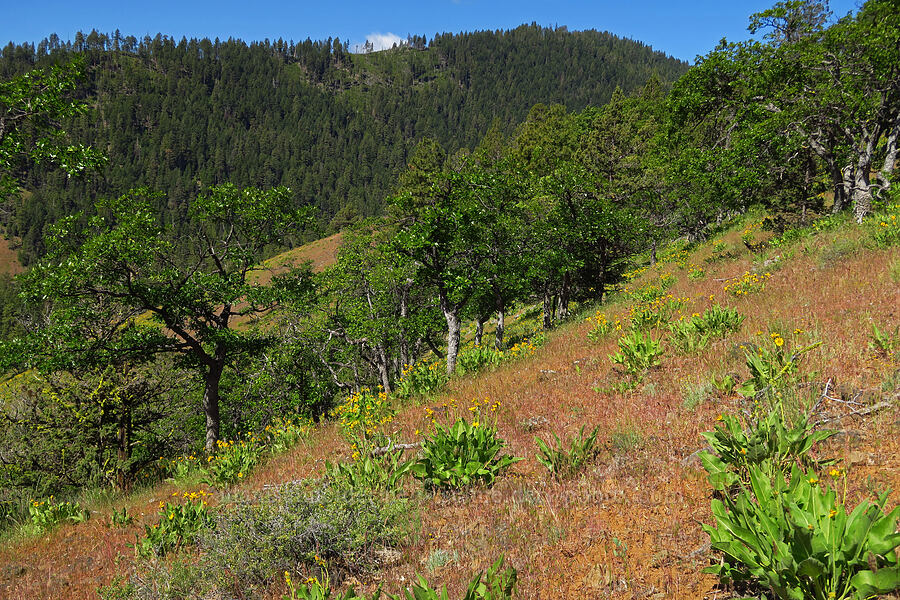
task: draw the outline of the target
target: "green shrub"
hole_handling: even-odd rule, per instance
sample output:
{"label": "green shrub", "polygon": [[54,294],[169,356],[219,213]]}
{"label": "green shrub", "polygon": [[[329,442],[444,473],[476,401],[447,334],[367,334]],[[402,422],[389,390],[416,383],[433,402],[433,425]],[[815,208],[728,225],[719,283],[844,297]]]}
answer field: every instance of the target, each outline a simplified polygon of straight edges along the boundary
{"label": "green shrub", "polygon": [[430,552],[425,562],[425,567],[429,572],[433,572],[451,563],[459,563],[459,553],[455,550],[447,550],[438,548]]}
{"label": "green shrub", "polygon": [[202,481],[211,485],[220,486],[230,485],[240,481],[250,473],[259,461],[263,452],[263,448],[255,438],[239,441],[231,440],[225,441],[221,440],[217,441],[218,449],[214,456],[209,457]]}
{"label": "green shrub", "polygon": [[[306,582],[299,584],[295,584],[290,576],[289,572],[285,570],[285,582],[288,587],[289,593],[282,596],[282,600],[366,600],[365,596],[358,595],[352,587],[343,593],[334,591],[330,586],[329,582],[321,582],[316,578],[309,578]],[[373,600],[380,598],[380,592],[376,592],[372,597]]]}
{"label": "green shrub", "polygon": [[738,331],[740,329],[745,317],[735,309],[718,305],[713,305],[705,311],[698,321],[697,326],[702,332],[707,333],[713,337],[724,337],[730,333]]}
{"label": "green shrub", "polygon": [[160,502],[159,522],[154,525],[145,525],[145,536],[136,538],[135,549],[137,555],[143,558],[149,558],[153,556],[163,556],[169,552],[178,550],[185,545],[193,544],[202,530],[210,525],[211,520],[207,504],[203,498],[206,494],[202,492],[196,492],[184,493],[183,497],[185,501],[182,505],[171,502]]}
{"label": "green shrub", "polygon": [[633,330],[647,330],[663,326],[671,321],[689,302],[689,298],[681,298],[669,294],[652,301],[637,303],[629,310],[627,317]]}
{"label": "green shrub", "polygon": [[780,234],[772,238],[769,242],[769,247],[777,248],[788,245],[795,241],[809,236],[813,232],[812,227],[788,228]]}
{"label": "green shrub", "polygon": [[189,558],[181,560],[177,557],[173,560],[152,560],[141,563],[138,569],[134,570],[127,582],[120,581],[118,585],[111,585],[107,596],[102,596],[103,600],[182,600],[209,597],[204,572],[197,563]]}
{"label": "green shrub", "polygon": [[900,245],[900,201],[896,201],[887,205],[881,210],[872,215],[868,221],[870,225],[871,236],[878,247],[887,247]]}
{"label": "green shrub", "polygon": [[345,438],[359,450],[365,450],[373,443],[380,443],[384,438],[382,427],[392,422],[395,413],[385,392],[374,393],[370,388],[362,388],[360,391],[351,395],[332,411],[331,416],[338,419],[338,425]]}
{"label": "green shrub", "polygon": [[618,342],[619,352],[608,357],[614,363],[622,365],[628,374],[637,379],[642,378],[644,373],[649,369],[660,365],[660,358],[664,352],[660,343],[652,339],[649,333],[634,330],[619,338]]}
{"label": "green shrub", "polygon": [[584,436],[584,426],[582,426],[578,433],[570,440],[568,449],[565,448],[558,435],[554,434],[555,446],[535,436],[535,441],[539,450],[536,460],[546,467],[552,476],[559,478],[573,475],[579,473],[589,461],[596,457],[599,450],[596,446],[596,439],[599,427],[595,427],[588,436]]}
{"label": "green shrub", "polygon": [[491,485],[499,474],[512,464],[523,459],[499,454],[500,450],[505,446],[505,442],[497,436],[496,430],[492,427],[477,421],[470,423],[460,418],[452,426],[446,427],[436,424],[434,434],[423,442],[422,455],[411,468],[412,475],[425,482],[427,488],[460,488],[477,484]]}
{"label": "green shrub", "polygon": [[890,332],[878,328],[876,324],[872,322],[872,333],[868,344],[870,351],[879,356],[889,359],[892,357],[896,349],[900,344],[900,327],[894,330],[893,336]]}
{"label": "green shrub", "polygon": [[664,297],[668,288],[674,284],[675,280],[674,276],[670,272],[660,276],[658,281],[654,283],[646,283],[636,288],[630,290],[626,289],[628,297],[638,303],[650,303]]}
{"label": "green shrub", "polygon": [[488,367],[494,368],[502,362],[503,358],[503,352],[484,345],[480,345],[460,352],[457,357],[457,371],[462,374],[478,372]]}
{"label": "green shrub", "polygon": [[308,436],[312,426],[311,422],[307,420],[297,420],[277,418],[269,425],[267,425],[264,431],[265,447],[273,454],[278,454],[289,450],[306,437]]}
{"label": "green shrub", "polygon": [[897,553],[900,542],[900,533],[895,533],[900,507],[887,514],[883,512],[888,493],[880,496],[875,504],[864,501],[848,514],[837,494],[812,471],[805,473],[794,464],[788,483],[782,476],[771,478],[765,465],[752,465],[749,469],[749,482],[734,498],[714,499],[711,504],[716,526],[703,525],[703,529],[710,535],[712,548],[723,554],[721,563],[704,570],[719,576],[723,583],[735,583],[768,590],[776,598],[787,600],[842,600],[848,598],[867,598],[900,588],[900,564]]}
{"label": "green shrub", "polygon": [[393,450],[376,457],[370,454],[360,455],[353,462],[332,464],[326,460],[325,467],[326,478],[335,485],[349,489],[361,491],[398,493],[401,489],[403,477],[408,473],[412,466],[412,461],[404,461],[402,450]]}
{"label": "green shrub", "polygon": [[710,333],[704,333],[698,325],[701,320],[700,317],[693,317],[689,319],[683,319],[672,323],[668,325],[669,335],[669,344],[681,353],[690,353],[704,348],[708,345],[710,337]]}
{"label": "green shrub", "polygon": [[113,509],[110,521],[110,527],[121,528],[129,526],[133,521],[133,517],[127,514],[127,510],[124,506],[120,511]]}
{"label": "green shrub", "polygon": [[697,384],[686,384],[682,386],[683,400],[682,404],[685,409],[693,411],[698,406],[703,403],[713,395],[714,387],[709,381]]}
{"label": "green shrub", "polygon": [[424,359],[413,364],[405,367],[401,378],[396,387],[395,393],[401,398],[408,398],[417,395],[431,396],[446,384],[449,379],[446,372],[446,363],[444,359],[432,361]]}
{"label": "green shrub", "polygon": [[745,317],[739,314],[736,309],[714,305],[708,309],[701,315],[696,313],[689,318],[682,318],[669,325],[669,340],[673,347],[683,353],[689,353],[705,348],[712,338],[725,337],[728,333],[739,330]]}
{"label": "green shrub", "polygon": [[762,274],[752,273],[748,271],[741,276],[730,279],[726,282],[723,288],[724,292],[728,293],[734,296],[738,297],[761,291],[765,288],[766,282],[772,277],[768,271]]}
{"label": "green shrub", "polygon": [[376,550],[397,545],[406,535],[411,521],[410,505],[407,500],[340,487],[319,481],[287,483],[259,498],[255,503],[241,502],[219,511],[215,527],[204,532],[200,540],[203,551],[202,565],[205,572],[224,590],[239,584],[241,593],[263,588],[287,571],[295,572],[302,565],[315,569],[327,564],[328,568],[346,572],[360,573],[378,566],[379,560]]}
{"label": "green shrub", "polygon": [[[517,571],[511,567],[503,569],[503,558],[501,557],[484,573],[478,573],[471,582],[461,600],[510,600],[513,596],[517,582]],[[405,590],[402,595],[389,595],[390,600],[448,600],[448,593],[446,587],[439,591],[430,587],[427,581],[420,575],[416,584],[410,589]]]}
{"label": "green shrub", "polygon": [[169,459],[161,457],[157,464],[160,472],[164,474],[167,480],[181,484],[193,481],[199,481],[204,476],[204,469],[200,459],[193,454],[189,455],[184,455]]}
{"label": "green shrub", "polygon": [[32,501],[28,508],[30,519],[30,529],[35,533],[42,533],[48,531],[64,521],[75,523],[86,521],[91,514],[82,508],[78,502],[54,502],[52,495],[49,499]]}
{"label": "green shrub", "polygon": [[[470,583],[461,600],[511,600],[517,583],[517,571],[511,567],[504,569],[502,556],[485,572],[478,573]],[[285,572],[285,579],[290,591],[288,595],[283,596],[283,600],[366,600],[365,596],[358,595],[352,588],[343,593],[333,593],[327,580],[323,583],[314,578],[296,586],[292,581],[289,573]],[[385,600],[450,600],[446,587],[439,590],[433,589],[424,577],[419,575],[415,584],[400,594],[382,594],[381,590],[376,591],[368,600],[379,600],[384,596]]]}
{"label": "green shrub", "polygon": [[99,587],[97,590],[98,595],[101,600],[131,600],[136,598],[136,593],[135,586],[125,578],[117,574],[109,584]]}
{"label": "green shrub", "polygon": [[[786,425],[780,405],[763,418],[750,421],[746,430],[735,417],[719,417],[724,426],[703,434],[714,451],[701,453],[701,458],[713,488],[720,492],[711,504],[716,526],[703,525],[703,529],[710,535],[712,548],[722,553],[722,560],[704,571],[718,575],[722,583],[735,585],[753,591],[767,590],[775,597],[783,600],[866,598],[900,588],[900,564],[896,550],[900,543],[900,533],[895,533],[900,507],[885,515],[883,510],[888,494],[882,494],[875,504],[864,501],[848,514],[844,506],[846,498],[839,500],[833,488],[821,480],[815,469],[833,461],[814,461],[808,455],[815,444],[834,434],[828,431],[813,431],[804,416],[793,427]],[[837,468],[831,468],[829,474],[834,483],[847,475]]]}
{"label": "green shrub", "polygon": [[710,384],[721,396],[728,397],[734,394],[737,388],[739,381],[738,377],[732,373],[728,373],[720,377],[712,377],[710,380]]}

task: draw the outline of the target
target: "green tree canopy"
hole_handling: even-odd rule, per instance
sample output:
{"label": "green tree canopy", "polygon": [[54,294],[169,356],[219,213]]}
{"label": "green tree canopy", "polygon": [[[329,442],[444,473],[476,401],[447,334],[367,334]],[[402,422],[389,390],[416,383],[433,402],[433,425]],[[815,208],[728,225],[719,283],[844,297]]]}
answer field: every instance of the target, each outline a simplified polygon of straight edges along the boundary
{"label": "green tree canopy", "polygon": [[[292,208],[287,189],[260,190],[223,185],[195,198],[187,212],[195,233],[187,239],[172,239],[171,230],[159,225],[153,206],[157,195],[142,189],[97,204],[97,215],[86,220],[80,214],[64,219],[52,229],[47,257],[23,277],[24,292],[33,302],[48,302],[59,332],[87,327],[99,317],[101,325],[115,321],[114,336],[100,347],[116,353],[127,347],[134,355],[177,354],[203,378],[207,451],[214,451],[219,435],[219,385],[224,368],[237,356],[260,349],[266,338],[240,328],[240,322],[270,310],[281,294],[309,287],[308,277],[287,275],[276,278],[272,286],[262,285],[256,278],[263,250],[308,222],[309,213]],[[52,361],[78,360],[81,336],[70,336],[64,346],[53,346]],[[107,306],[111,312],[93,312],[97,306]]]}

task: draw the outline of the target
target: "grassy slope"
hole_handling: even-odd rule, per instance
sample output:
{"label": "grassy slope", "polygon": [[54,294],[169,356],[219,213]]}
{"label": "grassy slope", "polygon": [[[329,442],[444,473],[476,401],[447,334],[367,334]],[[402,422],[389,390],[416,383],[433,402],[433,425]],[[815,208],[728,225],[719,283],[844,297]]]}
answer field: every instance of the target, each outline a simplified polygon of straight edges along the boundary
{"label": "grassy slope", "polygon": [[[427,404],[451,420],[454,410],[443,406],[455,397],[463,408],[474,398],[503,401],[498,427],[515,455],[528,457],[492,489],[474,491],[462,497],[437,496],[427,501],[419,535],[402,549],[402,559],[376,576],[392,592],[425,570],[425,559],[436,549],[456,551],[460,560],[427,575],[434,583],[450,585],[451,596],[458,595],[473,571],[484,568],[501,553],[520,571],[520,598],[685,598],[722,597],[713,577],[699,573],[709,560],[700,524],[710,521],[710,490],[693,452],[702,447],[698,434],[713,427],[717,414],[738,408],[736,398],[708,399],[692,409],[684,404],[685,390],[709,379],[710,373],[745,372],[738,345],[777,330],[786,335],[797,327],[805,338],[824,340],[824,346],[807,357],[805,372],[815,371],[820,382],[832,378],[838,393],[868,401],[893,398],[894,407],[863,417],[845,417],[838,427],[851,433],[832,440],[828,451],[848,460],[852,503],[879,486],[900,489],[900,419],[896,376],[891,387],[883,384],[898,367],[872,357],[866,350],[871,321],[893,329],[900,324],[900,287],[888,272],[900,262],[900,249],[870,250],[859,248],[857,230],[844,230],[798,243],[763,291],[736,299],[723,295],[723,278],[739,275],[752,266],[735,230],[723,238],[739,256],[707,265],[705,278],[690,282],[685,271],[670,263],[641,276],[648,281],[666,271],[678,277],[673,293],[692,297],[697,313],[714,301],[730,305],[748,316],[741,331],[697,354],[680,356],[667,351],[661,368],[651,373],[643,386],[628,394],[594,392],[618,379],[607,357],[613,351],[614,339],[594,345],[586,339],[587,323],[574,321],[553,333],[533,358],[507,364],[493,372],[454,380],[445,395]],[[162,485],[129,498],[128,508],[138,521],[126,530],[109,530],[104,523],[110,507],[86,524],[62,527],[48,536],[19,541],[0,551],[0,596],[11,598],[93,598],[98,585],[127,570],[133,553],[125,545],[156,515],[156,504],[176,488]],[[583,477],[559,483],[551,481],[534,458],[534,435],[568,437],[582,425],[599,425],[605,452]],[[249,491],[273,483],[321,473],[324,458],[350,454],[332,426],[325,425],[306,444],[263,465],[242,487]],[[407,440],[425,423],[423,405],[403,408],[397,420]],[[540,417],[547,421],[536,430],[529,430],[523,422]],[[700,264],[711,251],[707,244],[691,261]],[[848,411],[837,402],[825,407],[836,414]],[[625,306],[604,307],[609,315],[622,312]],[[888,505],[900,502],[896,490]]]}
{"label": "grassy slope", "polygon": [[23,269],[22,265],[18,262],[17,252],[10,247],[10,240],[0,237],[0,275],[7,274],[15,275],[21,273]]}

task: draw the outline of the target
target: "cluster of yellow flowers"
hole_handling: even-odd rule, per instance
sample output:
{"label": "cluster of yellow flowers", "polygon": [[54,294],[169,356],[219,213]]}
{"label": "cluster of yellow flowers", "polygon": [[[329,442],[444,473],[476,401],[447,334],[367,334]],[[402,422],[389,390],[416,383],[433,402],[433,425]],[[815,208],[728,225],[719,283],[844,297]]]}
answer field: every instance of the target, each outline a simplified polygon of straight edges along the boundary
{"label": "cluster of yellow flowers", "polygon": [[508,351],[512,358],[516,358],[533,355],[536,350],[536,348],[530,341],[526,340],[512,346]]}
{"label": "cluster of yellow flowers", "polygon": [[754,232],[762,226],[766,218],[765,216],[762,220],[748,224],[742,232],[741,235],[742,238],[747,238],[751,237]]}
{"label": "cluster of yellow flowers", "polygon": [[590,316],[585,319],[586,322],[591,323],[596,327],[601,327],[605,326],[609,322],[605,314],[599,310],[592,316]]}
{"label": "cluster of yellow flowers", "polygon": [[[207,505],[206,498],[213,494],[202,489],[200,489],[195,492],[186,492],[180,493],[176,491],[171,494],[170,498],[176,499],[180,497],[187,501],[191,502],[199,500],[202,505]],[[161,500],[158,504],[158,506],[161,510],[166,504],[166,502]]]}
{"label": "cluster of yellow flowers", "polygon": [[499,400],[492,403],[487,396],[482,399],[473,398],[470,403],[468,410],[473,413],[480,413],[482,407],[489,407],[490,412],[496,412],[499,408],[501,404]]}
{"label": "cluster of yellow flowers", "polygon": [[[479,426],[480,422],[485,416],[495,414],[500,408],[502,404],[501,400],[491,401],[490,397],[485,396],[484,398],[473,398],[466,409],[473,415],[473,426]],[[436,410],[430,407],[424,408],[424,416],[433,429],[436,422],[438,413],[449,415],[455,415],[458,408],[457,399],[451,398],[441,404]],[[415,429],[415,435],[421,435],[421,429]]]}
{"label": "cluster of yellow flowers", "polygon": [[689,252],[684,249],[672,249],[674,250],[661,254],[657,262],[659,264],[676,263],[683,269],[689,257]]}
{"label": "cluster of yellow flowers", "polygon": [[689,279],[693,280],[697,280],[702,278],[705,274],[704,269],[694,264],[690,264],[688,274]]}
{"label": "cluster of yellow flowers", "polygon": [[406,377],[419,368],[423,368],[433,372],[439,370],[443,371],[446,368],[446,364],[444,360],[436,358],[430,358],[426,356],[418,361],[404,366],[401,373],[401,379]]}
{"label": "cluster of yellow flowers", "polygon": [[393,421],[393,415],[388,404],[388,396],[384,391],[373,392],[372,388],[364,387],[358,393],[354,393],[332,411],[332,417],[336,418],[340,427],[348,434],[364,435],[367,437],[375,434],[379,428]]}
{"label": "cluster of yellow flowers", "polygon": [[[667,294],[646,303],[639,303],[632,306],[626,314],[626,318],[634,325],[639,324],[655,323],[657,325],[668,321],[681,313],[682,309],[687,305],[693,303],[693,299],[689,297],[681,297],[671,294]],[[618,331],[621,328],[618,319],[615,324]]]}
{"label": "cluster of yellow flowers", "polygon": [[642,267],[629,272],[624,273],[623,276],[627,281],[632,281],[647,271],[651,267],[647,266]]}
{"label": "cluster of yellow flowers", "polygon": [[747,295],[752,292],[761,291],[765,286],[765,282],[771,278],[771,273],[767,272],[761,275],[747,271],[742,276],[730,280],[725,284],[724,291],[735,296]]}

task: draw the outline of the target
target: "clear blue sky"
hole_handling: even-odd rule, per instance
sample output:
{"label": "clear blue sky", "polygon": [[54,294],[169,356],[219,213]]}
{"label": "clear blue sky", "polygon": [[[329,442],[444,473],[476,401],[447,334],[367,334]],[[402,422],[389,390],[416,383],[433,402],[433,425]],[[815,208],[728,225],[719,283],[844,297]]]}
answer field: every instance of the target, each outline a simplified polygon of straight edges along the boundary
{"label": "clear blue sky", "polygon": [[[454,32],[482,29],[507,29],[533,21],[545,26],[564,25],[571,30],[596,29],[639,40],[676,57],[692,62],[695,56],[710,51],[723,36],[732,41],[747,39],[748,15],[771,6],[775,0],[594,0],[414,0],[358,1],[293,0],[288,2],[219,0],[137,2],[133,0],[46,0],[41,2],[3,1],[0,42],[36,42],[54,32],[63,40],[72,39],[79,29],[87,32],[94,28],[107,34],[118,28],[124,35],[144,36],[160,33],[174,37],[240,38],[248,42],[268,38],[301,41],[309,37],[315,40],[336,36],[355,44],[391,34],[405,38],[407,34],[427,35],[429,39],[439,32]],[[837,16],[856,10],[860,0],[833,0],[830,7]]]}

